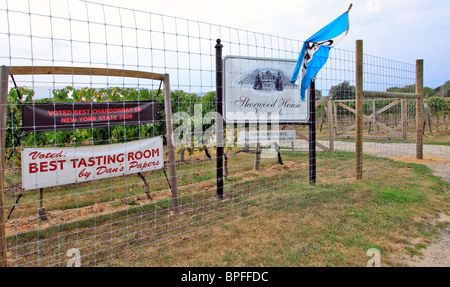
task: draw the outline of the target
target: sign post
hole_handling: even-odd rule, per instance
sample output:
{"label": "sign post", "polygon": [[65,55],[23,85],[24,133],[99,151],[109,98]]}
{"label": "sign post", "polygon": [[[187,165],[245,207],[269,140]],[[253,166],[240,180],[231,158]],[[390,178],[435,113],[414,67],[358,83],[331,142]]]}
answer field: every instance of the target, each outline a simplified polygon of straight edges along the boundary
{"label": "sign post", "polygon": [[220,199],[223,199],[224,184],[223,181],[223,156],[224,152],[223,145],[223,79],[222,50],[223,46],[220,39],[217,39],[215,47],[216,51],[216,111],[217,111],[216,118],[216,159],[217,181],[217,194]]}
{"label": "sign post", "polygon": [[0,267],[7,267],[7,258],[6,235],[5,229],[4,206],[4,180],[5,158],[5,152],[6,148],[5,144],[6,124],[6,118],[8,90],[8,85],[9,69],[5,66],[1,66],[1,75],[0,98],[0,170],[0,235]]}
{"label": "sign post", "polygon": [[355,117],[356,119],[356,136],[355,140],[356,166],[355,171],[356,179],[358,180],[362,179],[363,175],[363,125],[363,40],[357,40],[356,43],[356,93],[355,97],[356,97],[355,109],[356,113]]}
{"label": "sign post", "polygon": [[179,214],[180,211],[179,206],[179,197],[178,190],[177,173],[176,166],[175,149],[173,135],[172,110],[171,102],[170,79],[169,74],[164,74],[163,78],[164,84],[165,113],[166,116],[167,144],[169,155],[169,166],[171,183],[171,187],[173,203],[174,210],[175,214]]}
{"label": "sign post", "polygon": [[316,119],[315,96],[315,81],[314,79],[311,81],[309,95],[310,95],[309,104],[310,117],[309,126],[309,183],[312,187],[316,185]]}

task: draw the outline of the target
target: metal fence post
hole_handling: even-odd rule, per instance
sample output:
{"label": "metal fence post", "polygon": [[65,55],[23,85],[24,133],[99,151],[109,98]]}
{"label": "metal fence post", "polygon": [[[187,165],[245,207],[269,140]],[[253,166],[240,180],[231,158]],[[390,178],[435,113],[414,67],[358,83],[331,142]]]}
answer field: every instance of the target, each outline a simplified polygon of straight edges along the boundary
{"label": "metal fence post", "polygon": [[312,187],[316,185],[316,119],[315,96],[315,79],[312,79],[310,86],[310,98],[309,102],[310,108],[310,114],[309,135],[309,183]]}
{"label": "metal fence post", "polygon": [[224,189],[223,176],[223,117],[223,73],[222,50],[223,46],[220,39],[217,39],[215,47],[216,51],[216,112],[217,110],[216,119],[216,161],[217,183],[217,194],[220,199],[223,199],[223,191]]}
{"label": "metal fence post", "polygon": [[0,267],[7,267],[7,259],[6,236],[5,228],[4,207],[4,181],[5,159],[5,152],[6,148],[5,144],[6,124],[7,99],[8,95],[8,84],[9,68],[5,66],[1,66],[1,75],[0,98],[0,153],[1,151],[0,160],[1,160],[0,167],[1,168],[0,175]]}
{"label": "metal fence post", "polygon": [[357,40],[356,43],[356,108],[355,106],[356,114],[356,136],[355,140],[356,166],[356,179],[362,179],[363,167],[363,110],[363,40]]}

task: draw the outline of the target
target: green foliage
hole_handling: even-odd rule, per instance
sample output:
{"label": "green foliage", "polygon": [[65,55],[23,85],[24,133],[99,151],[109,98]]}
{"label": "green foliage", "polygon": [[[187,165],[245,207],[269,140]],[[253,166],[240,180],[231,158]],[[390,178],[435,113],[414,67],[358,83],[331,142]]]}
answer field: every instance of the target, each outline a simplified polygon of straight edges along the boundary
{"label": "green foliage", "polygon": [[439,118],[440,115],[446,113],[444,112],[448,112],[448,107],[449,109],[448,103],[445,99],[440,97],[434,96],[435,97],[430,97],[427,102],[430,112],[438,118]]}
{"label": "green foliage", "polygon": [[[351,86],[349,82],[345,81],[335,86],[332,86],[329,92],[329,94],[332,98],[334,100],[354,100],[355,98],[356,90],[355,86]],[[340,106],[337,106],[337,113],[342,116],[347,115],[352,115],[352,113],[346,109]],[[353,109],[355,109],[355,102],[350,101],[348,102],[344,102],[344,104]]]}
{"label": "green foliage", "polygon": [[443,85],[444,95],[442,96],[446,97],[450,97],[450,81],[448,81]]}
{"label": "green foliage", "polygon": [[446,108],[444,110],[444,115],[448,115],[450,112],[450,100],[449,98],[445,98]]}
{"label": "green foliage", "polygon": [[412,85],[407,85],[403,87],[392,87],[387,89],[386,91],[389,92],[393,92],[410,93],[415,93],[415,86],[414,84]]}
{"label": "green foliage", "polygon": [[349,82],[347,81],[342,82],[342,83],[335,86],[332,86],[329,92],[330,96],[335,100],[351,100],[355,99],[355,93],[356,89],[355,86],[351,86]]}
{"label": "green foliage", "polygon": [[437,87],[434,91],[436,96],[445,97],[450,97],[450,81],[446,81],[442,86]]}
{"label": "green foliage", "polygon": [[324,104],[322,104],[316,107],[316,116],[322,118],[326,117],[327,115],[326,116],[326,112],[325,108],[326,104],[325,102]]}
{"label": "green foliage", "polygon": [[388,188],[386,189],[378,189],[376,196],[378,200],[382,203],[386,203],[391,202],[398,204],[404,204],[421,202],[426,200],[426,196],[412,189],[399,190],[397,189]]}
{"label": "green foliage", "polygon": [[434,115],[436,119],[437,126],[437,130],[439,133],[439,121],[441,116],[443,116],[445,121],[450,109],[448,98],[439,97],[437,96],[433,96],[435,97],[430,97],[427,101],[428,107],[432,115]]}
{"label": "green foliage", "polygon": [[424,94],[425,98],[433,97],[435,94],[435,90],[431,88],[427,87],[424,87]]}

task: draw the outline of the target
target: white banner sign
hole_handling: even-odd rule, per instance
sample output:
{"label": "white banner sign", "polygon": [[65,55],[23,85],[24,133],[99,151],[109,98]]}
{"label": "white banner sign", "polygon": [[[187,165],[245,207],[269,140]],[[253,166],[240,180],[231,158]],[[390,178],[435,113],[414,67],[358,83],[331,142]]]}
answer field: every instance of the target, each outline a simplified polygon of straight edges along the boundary
{"label": "white banner sign", "polygon": [[272,143],[277,142],[275,143],[288,142],[294,142],[296,138],[296,130],[275,130],[273,131],[240,131],[238,139],[238,144],[265,143]]}
{"label": "white banner sign", "polygon": [[301,99],[299,86],[290,82],[290,78],[295,68],[296,64],[296,60],[289,60],[227,56],[224,60],[224,83],[225,87],[224,98],[224,120],[239,123],[254,123],[268,121],[277,121],[283,123],[304,123],[308,121],[309,117],[309,109],[308,104],[309,100],[308,91],[304,102]]}
{"label": "white banner sign", "polygon": [[154,138],[118,144],[79,147],[73,148],[26,148],[22,149],[22,189],[27,190],[69,184],[89,181],[160,169],[164,168],[163,147],[163,142],[162,137],[156,137]]}

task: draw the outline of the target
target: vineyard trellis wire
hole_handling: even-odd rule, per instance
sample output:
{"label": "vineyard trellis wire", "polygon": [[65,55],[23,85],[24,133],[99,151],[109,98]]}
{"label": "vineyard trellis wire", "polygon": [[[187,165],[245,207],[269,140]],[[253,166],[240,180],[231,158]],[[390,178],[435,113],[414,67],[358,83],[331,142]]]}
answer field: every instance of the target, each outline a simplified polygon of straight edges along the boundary
{"label": "vineyard trellis wire", "polygon": [[[159,251],[185,239],[229,223],[301,198],[310,193],[323,191],[327,185],[344,183],[355,178],[355,140],[351,131],[357,117],[337,103],[348,102],[347,106],[354,109],[357,82],[355,76],[356,54],[352,51],[333,49],[328,62],[315,80],[317,130],[316,134],[318,151],[316,155],[317,183],[310,187],[308,162],[309,140],[307,125],[280,124],[280,129],[295,131],[297,140],[276,145],[269,144],[225,145],[223,149],[223,167],[217,166],[215,120],[217,88],[215,54],[216,39],[221,39],[224,56],[296,60],[302,45],[301,41],[196,21],[79,0],[57,1],[53,0],[41,1],[3,0],[0,4],[0,64],[6,67],[27,66],[37,70],[40,66],[84,68],[91,72],[81,76],[73,71],[65,75],[32,73],[28,75],[2,74],[2,83],[10,87],[2,104],[2,132],[6,135],[1,149],[5,157],[2,168],[3,226],[1,261],[10,266],[65,266],[69,264],[92,266],[127,264],[158,255]],[[165,169],[169,159],[166,107],[168,103],[173,113],[174,138],[177,142],[176,182],[172,182],[164,169],[148,170],[140,173],[33,189],[22,189],[22,159],[24,149],[53,151],[88,148],[92,154],[97,147],[111,149],[113,145],[137,142],[163,136]],[[390,161],[381,158],[408,154],[407,149],[415,149],[417,130],[415,100],[405,99],[402,106],[395,104],[398,100],[375,98],[361,108],[364,115],[364,176],[372,175],[390,165]],[[22,106],[28,105],[69,103],[74,108],[80,103],[124,103],[153,101],[157,103],[157,120],[150,122],[139,121],[98,127],[58,129],[56,124],[46,131],[24,132]],[[364,89],[370,91],[416,93],[408,89],[416,83],[415,65],[364,55]],[[141,77],[145,72],[170,76],[170,90],[162,89],[161,82]],[[216,176],[218,168],[223,170],[223,199],[218,198]],[[96,75],[93,69],[123,71],[118,74]],[[226,134],[237,133],[238,127],[225,123]],[[128,77],[124,71],[141,73],[140,77]],[[343,129],[350,135],[343,139],[337,137]],[[385,132],[401,133],[402,138],[394,138]],[[171,197],[175,183],[180,195]],[[257,126],[245,125],[244,130],[257,130]],[[379,138],[365,138],[375,132]],[[73,254],[79,254],[78,261],[72,260]]]}

